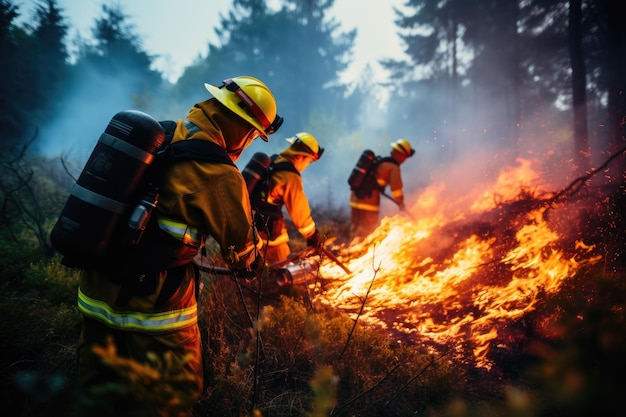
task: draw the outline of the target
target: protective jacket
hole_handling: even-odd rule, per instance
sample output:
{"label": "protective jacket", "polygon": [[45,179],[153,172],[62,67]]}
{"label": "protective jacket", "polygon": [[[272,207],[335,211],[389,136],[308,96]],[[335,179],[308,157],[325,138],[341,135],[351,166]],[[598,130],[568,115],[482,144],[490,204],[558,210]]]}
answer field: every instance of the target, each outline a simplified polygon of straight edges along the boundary
{"label": "protective jacket", "polygon": [[376,183],[379,188],[372,191],[371,195],[361,198],[357,197],[356,193],[352,190],[350,200],[350,206],[355,209],[376,212],[380,212],[380,193],[389,185],[391,195],[398,204],[402,204],[404,199],[403,192],[403,185],[400,167],[397,161],[391,157],[384,157],[376,168]]}
{"label": "protective jacket", "polygon": [[[256,206],[256,209],[261,211],[268,215],[272,215],[277,209],[279,213],[284,206],[298,232],[305,238],[311,237],[314,233],[316,229],[316,225],[312,217],[309,203],[304,191],[301,175],[295,169],[283,169],[273,171],[270,176],[267,190],[262,192],[266,193],[265,198],[267,205]],[[270,230],[270,233],[268,244],[270,247],[279,245],[289,242],[289,237],[284,222],[280,222],[280,227],[272,233]],[[284,163],[290,164],[289,155],[282,154],[277,156],[272,165],[277,166]],[[267,234],[261,235],[267,238]]]}
{"label": "protective jacket", "polygon": [[[172,218],[188,225],[197,227],[200,235],[204,237],[211,235],[221,247],[224,258],[229,265],[235,268],[241,268],[249,265],[253,260],[254,245],[251,224],[251,209],[245,181],[235,165],[218,164],[192,161],[185,161],[170,167],[163,186],[159,206],[160,217]],[[185,121],[179,121],[173,141],[188,139],[199,139],[212,141],[226,148],[223,132],[214,124],[213,117],[220,117],[218,110],[210,100],[198,104],[192,108]]]}

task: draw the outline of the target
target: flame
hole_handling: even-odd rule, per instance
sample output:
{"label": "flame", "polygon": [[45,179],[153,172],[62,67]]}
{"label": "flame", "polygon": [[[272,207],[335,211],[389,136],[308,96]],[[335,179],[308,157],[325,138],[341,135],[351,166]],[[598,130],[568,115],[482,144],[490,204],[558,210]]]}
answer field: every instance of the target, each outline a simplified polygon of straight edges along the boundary
{"label": "flame", "polygon": [[[483,184],[451,201],[444,184],[436,184],[423,191],[411,209],[413,220],[401,215],[383,218],[379,227],[364,241],[342,251],[340,259],[353,273],[347,276],[343,270],[331,262],[323,262],[319,270],[325,284],[317,293],[318,300],[356,315],[363,321],[431,345],[451,346],[459,352],[470,343],[477,366],[491,369],[492,363],[488,357],[490,347],[507,325],[533,310],[541,294],[554,293],[584,265],[598,262],[601,257],[593,254],[594,248],[579,240],[572,242],[560,234],[554,220],[549,223],[545,205],[529,204],[529,209],[497,214],[499,206],[520,201],[520,195],[538,194],[547,188],[534,168],[535,162],[519,159],[517,166],[502,170],[492,184]],[[541,201],[536,198],[526,199],[531,202]]]}

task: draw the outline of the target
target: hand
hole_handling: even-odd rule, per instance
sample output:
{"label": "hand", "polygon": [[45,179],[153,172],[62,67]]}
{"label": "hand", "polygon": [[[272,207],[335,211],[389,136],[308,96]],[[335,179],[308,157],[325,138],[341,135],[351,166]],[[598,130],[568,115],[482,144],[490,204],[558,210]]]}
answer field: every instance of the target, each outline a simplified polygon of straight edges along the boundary
{"label": "hand", "polygon": [[401,212],[402,211],[406,211],[406,206],[404,202],[400,202],[399,201],[398,206]]}
{"label": "hand", "polygon": [[320,232],[316,229],[313,235],[308,238],[307,241],[307,246],[312,247],[319,249],[319,248],[321,244],[321,236]]}

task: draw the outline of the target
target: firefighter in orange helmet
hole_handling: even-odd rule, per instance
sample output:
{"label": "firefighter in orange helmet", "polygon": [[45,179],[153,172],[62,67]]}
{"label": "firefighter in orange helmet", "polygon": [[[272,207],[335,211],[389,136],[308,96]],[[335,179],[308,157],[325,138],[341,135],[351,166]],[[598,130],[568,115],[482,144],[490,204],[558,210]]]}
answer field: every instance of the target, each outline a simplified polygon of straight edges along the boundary
{"label": "firefighter in orange helmet", "polygon": [[262,252],[265,256],[265,263],[272,264],[285,259],[290,255],[289,238],[282,211],[283,204],[298,232],[307,240],[307,246],[318,247],[320,243],[320,234],[312,217],[309,203],[304,191],[301,173],[313,162],[319,160],[324,151],[314,136],[306,132],[301,132],[290,138],[286,139],[290,145],[272,158],[267,179],[252,191],[251,200],[256,226],[264,246]]}
{"label": "firefighter in orange helmet", "polygon": [[374,169],[373,181],[367,182],[358,190],[353,190],[350,197],[351,217],[351,239],[358,238],[363,238],[368,235],[377,227],[379,220],[380,202],[381,194],[388,185],[390,189],[391,195],[401,210],[405,209],[402,180],[400,166],[407,159],[414,155],[415,151],[406,139],[400,139],[390,144],[391,149],[389,157],[380,158]]}
{"label": "firefighter in orange helmet", "polygon": [[[224,260],[236,271],[249,270],[257,260],[256,239],[253,234],[251,210],[245,182],[235,164],[183,159],[175,162],[165,170],[157,209],[135,252],[122,255],[108,266],[82,271],[77,305],[84,318],[79,343],[79,384],[88,391],[108,383],[120,383],[131,397],[123,399],[106,398],[126,414],[136,414],[127,408],[131,405],[140,409],[140,415],[177,416],[192,416],[192,407],[203,391],[202,353],[198,326],[196,294],[199,276],[193,260],[209,234],[219,243]],[[221,86],[204,85],[212,97],[193,106],[184,120],[177,120],[172,141],[196,140],[211,142],[216,151],[222,153],[226,162],[236,160],[244,149],[260,136],[264,141],[281,126],[283,120],[276,114],[276,101],[270,89],[258,79],[246,75],[225,80]],[[175,366],[176,379],[169,381],[172,398],[166,398],[159,406],[132,396],[132,392],[143,393],[156,385],[154,381],[138,388],[145,380],[113,368],[97,351],[111,340],[117,355],[144,365],[160,363]],[[174,410],[162,404],[177,404]]]}

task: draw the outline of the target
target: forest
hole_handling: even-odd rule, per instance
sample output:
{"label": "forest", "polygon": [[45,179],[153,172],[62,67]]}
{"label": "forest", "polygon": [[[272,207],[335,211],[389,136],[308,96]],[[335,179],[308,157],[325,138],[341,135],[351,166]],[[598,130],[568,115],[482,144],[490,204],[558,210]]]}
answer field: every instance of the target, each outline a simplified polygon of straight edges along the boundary
{"label": "forest", "polygon": [[[333,257],[318,254],[304,260],[317,268],[303,280],[281,288],[270,273],[245,283],[207,269],[201,278],[200,317],[205,355],[205,391],[194,412],[198,416],[566,416],[615,415],[623,408],[626,364],[626,223],[624,217],[626,174],[626,3],[621,0],[408,0],[394,14],[404,58],[380,60],[389,77],[377,85],[366,68],[355,83],[343,83],[340,76],[350,62],[356,33],[327,16],[335,0],[281,0],[278,7],[269,7],[265,0],[236,0],[213,31],[220,37],[173,82],[156,69],[122,4],[103,2],[89,39],[67,39],[71,23],[56,0],[36,0],[31,10],[0,0],[0,130],[5,152],[0,155],[1,389],[3,408],[15,416],[120,415],[106,406],[111,394],[151,403],[155,410],[173,406],[167,384],[177,376],[162,362],[142,376],[155,379],[152,392],[135,392],[132,387],[108,386],[88,397],[77,397],[75,360],[80,321],[76,299],[80,270],[64,267],[48,238],[71,188],[109,119],[123,109],[137,109],[163,121],[183,118],[193,104],[208,97],[203,85],[246,73],[270,85],[286,123],[269,143],[253,143],[237,163],[241,168],[254,152],[278,153],[285,145],[282,139],[300,131],[313,132],[327,152],[302,175],[315,219],[323,231]],[[348,243],[349,215],[347,178],[362,149],[388,153],[388,143],[402,136],[418,151],[402,168],[408,212],[384,201],[381,226],[362,243]],[[223,266],[219,251],[207,241],[206,265]],[[293,252],[303,250],[306,242],[291,228]],[[119,372],[137,372],[109,351],[107,359],[118,363]]]}

